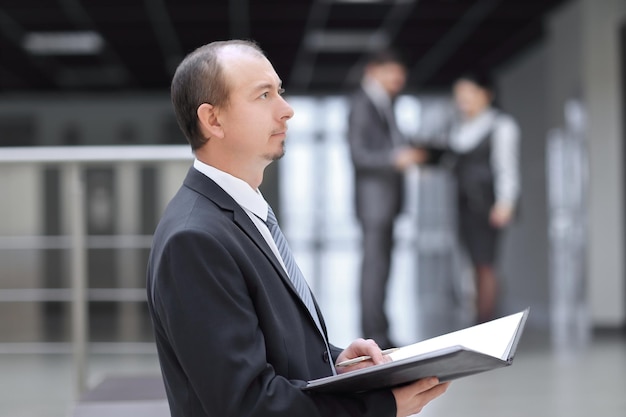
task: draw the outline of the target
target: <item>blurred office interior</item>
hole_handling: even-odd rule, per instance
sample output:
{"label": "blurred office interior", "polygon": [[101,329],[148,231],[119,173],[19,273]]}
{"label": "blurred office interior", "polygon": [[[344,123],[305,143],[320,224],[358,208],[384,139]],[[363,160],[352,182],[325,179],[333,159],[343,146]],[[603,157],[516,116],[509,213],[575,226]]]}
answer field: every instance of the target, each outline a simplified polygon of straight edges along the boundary
{"label": "blurred office interior", "polygon": [[[345,136],[347,112],[346,97],[359,81],[359,65],[368,49],[391,45],[405,49],[409,62],[409,81],[396,109],[401,128],[409,136],[437,137],[450,110],[450,86],[455,77],[471,70],[491,69],[496,79],[498,105],[514,116],[521,127],[522,214],[505,236],[500,314],[532,308],[517,360],[511,368],[457,381],[448,394],[423,411],[424,416],[578,416],[589,415],[622,416],[626,414],[626,240],[625,195],[626,3],[622,0],[501,0],[345,0],[269,1],[233,0],[220,2],[99,0],[5,1],[0,6],[0,334],[0,415],[10,417],[141,415],[168,415],[158,382],[159,371],[143,289],[151,233],[165,204],[178,187],[193,157],[174,119],[167,90],[173,70],[187,51],[213,40],[236,37],[257,39],[282,78],[296,116],[290,121],[286,157],[269,167],[261,190],[276,210],[300,265],[325,313],[331,340],[340,347],[359,336],[357,291],[360,236],[352,205],[352,175]],[[438,167],[420,167],[408,173],[406,208],[396,225],[396,242],[388,305],[394,339],[406,344],[466,326],[471,313],[473,285],[455,238],[451,178]],[[98,386],[128,377],[130,390],[120,397],[98,397]]]}

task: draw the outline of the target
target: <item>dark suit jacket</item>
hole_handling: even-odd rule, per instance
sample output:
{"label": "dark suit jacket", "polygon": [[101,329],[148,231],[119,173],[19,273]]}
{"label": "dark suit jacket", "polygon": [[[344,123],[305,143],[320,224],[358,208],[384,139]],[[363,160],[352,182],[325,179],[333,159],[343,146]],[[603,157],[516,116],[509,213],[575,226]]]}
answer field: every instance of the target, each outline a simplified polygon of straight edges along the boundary
{"label": "dark suit jacket", "polygon": [[394,144],[390,135],[387,122],[361,87],[350,97],[350,107],[348,125],[348,139],[355,176],[355,207],[357,216],[361,221],[374,222],[392,222],[402,208],[404,187],[404,175],[395,169],[393,163]]}
{"label": "dark suit jacket", "polygon": [[333,359],[328,358],[324,340],[327,336],[320,333],[282,268],[254,224],[240,206],[214,182],[192,167],[182,186],[168,206],[155,232],[147,273],[147,286],[150,312],[154,323],[156,343],[172,416],[179,417],[210,416],[214,417],[273,416],[298,417],[317,416],[395,416],[395,402],[390,390],[343,397],[302,392],[301,388],[307,380],[331,375],[329,360],[335,360],[340,350],[331,346]]}

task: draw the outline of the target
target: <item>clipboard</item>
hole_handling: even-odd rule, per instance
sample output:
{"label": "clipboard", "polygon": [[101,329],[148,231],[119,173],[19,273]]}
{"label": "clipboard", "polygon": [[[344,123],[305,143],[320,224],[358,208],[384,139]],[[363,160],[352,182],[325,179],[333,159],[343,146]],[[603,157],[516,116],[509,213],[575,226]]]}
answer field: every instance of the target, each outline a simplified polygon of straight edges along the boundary
{"label": "clipboard", "polygon": [[[310,381],[302,390],[329,393],[355,393],[380,389],[390,388],[412,382],[419,379],[435,376],[442,382],[448,381],[512,365],[519,341],[523,332],[529,312],[528,308],[521,312],[404,347],[389,355],[394,361]],[[502,350],[501,355],[494,355],[493,350],[486,352],[471,347],[484,346],[489,350],[493,347]],[[486,342],[482,340],[473,344],[471,340],[489,338]],[[429,346],[439,346],[438,348],[429,350]],[[498,346],[489,346],[498,343]],[[416,351],[421,353],[411,354]],[[502,329],[506,330],[504,335]]]}

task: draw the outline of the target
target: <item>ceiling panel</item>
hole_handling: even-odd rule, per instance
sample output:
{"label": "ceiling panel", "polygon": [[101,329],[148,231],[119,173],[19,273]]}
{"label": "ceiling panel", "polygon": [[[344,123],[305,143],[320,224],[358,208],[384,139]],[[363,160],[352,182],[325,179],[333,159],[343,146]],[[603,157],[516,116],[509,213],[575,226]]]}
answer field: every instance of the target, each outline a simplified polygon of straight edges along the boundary
{"label": "ceiling panel", "polygon": [[[542,38],[545,15],[567,0],[389,0],[380,4],[362,3],[343,3],[336,0],[239,0],[222,1],[170,0],[3,0],[0,6],[0,92],[117,91],[155,91],[168,89],[173,71],[184,55],[200,45],[214,40],[238,37],[256,40],[267,53],[291,93],[341,93],[358,83],[360,64],[373,45],[388,43],[403,50],[408,60],[411,87],[417,89],[444,89],[461,73],[476,70],[496,70]],[[30,54],[23,46],[28,33],[42,31],[91,31],[102,36],[104,46],[97,53],[78,56]],[[346,39],[354,40],[346,44],[341,43]],[[366,36],[367,42],[358,44]]]}

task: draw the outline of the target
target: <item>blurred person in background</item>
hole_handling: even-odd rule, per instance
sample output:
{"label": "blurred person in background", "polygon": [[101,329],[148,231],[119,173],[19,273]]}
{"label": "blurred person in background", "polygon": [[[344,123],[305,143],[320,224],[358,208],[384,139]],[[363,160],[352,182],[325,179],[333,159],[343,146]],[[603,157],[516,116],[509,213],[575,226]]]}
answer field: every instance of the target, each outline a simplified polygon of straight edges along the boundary
{"label": "blurred person in background", "polygon": [[459,239],[472,264],[476,291],[476,321],[480,323],[495,318],[499,291],[499,281],[497,277],[497,267],[499,244],[502,232],[514,219],[520,191],[519,156],[520,131],[516,121],[509,115],[494,106],[494,90],[488,76],[481,74],[458,77],[453,86],[452,91],[457,116],[448,129],[446,149],[433,152],[439,160],[450,166],[456,182]]}
{"label": "blurred person in background", "polygon": [[384,349],[395,345],[390,337],[388,320],[385,311],[386,290],[391,268],[394,222],[403,207],[405,170],[411,166],[424,161],[425,155],[424,151],[411,146],[397,127],[393,108],[394,100],[405,87],[407,72],[403,60],[398,51],[384,50],[372,54],[366,63],[360,87],[352,95],[349,102],[348,139],[351,158],[354,170],[355,187],[354,191],[356,215],[362,230],[362,258],[360,270],[360,304],[361,312],[360,323],[364,337],[372,338]]}
{"label": "blurred person in background", "polygon": [[[334,347],[328,339],[323,317],[281,233],[272,210],[259,191],[265,168],[284,154],[288,120],[293,116],[293,110],[283,97],[282,83],[270,62],[255,43],[236,40],[210,43],[190,53],[177,68],[171,86],[172,100],[178,123],[190,143],[195,159],[182,185],[165,210],[154,234],[147,272],[147,294],[160,364],[172,416],[267,417],[277,416],[292,417],[403,417],[419,412],[424,405],[445,392],[449,383],[439,384],[437,378],[426,378],[401,387],[361,393],[327,394],[301,390],[310,380],[386,362],[374,340],[357,339],[344,350]],[[335,367],[335,363],[363,355],[371,356],[370,360],[348,367]]]}

